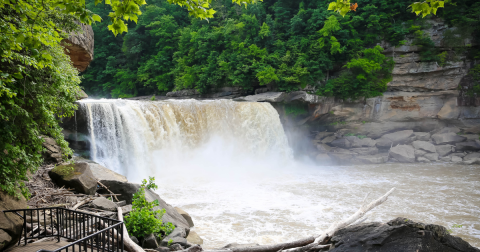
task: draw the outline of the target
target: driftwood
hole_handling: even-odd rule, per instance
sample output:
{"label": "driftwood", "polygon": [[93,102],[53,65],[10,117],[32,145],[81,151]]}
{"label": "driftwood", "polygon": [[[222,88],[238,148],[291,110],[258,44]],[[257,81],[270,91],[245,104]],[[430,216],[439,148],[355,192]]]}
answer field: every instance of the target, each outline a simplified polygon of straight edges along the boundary
{"label": "driftwood", "polygon": [[[128,232],[125,225],[123,225],[123,238],[124,242],[125,250],[129,252],[145,252],[145,250],[131,240],[128,234]],[[117,214],[118,216],[118,220],[123,221],[122,207],[118,207],[117,210],[118,210]]]}
{"label": "driftwood", "polygon": [[97,181],[98,184],[104,188],[109,192],[110,192],[110,195],[113,195],[117,201],[117,202],[119,201],[117,197],[116,198],[116,194],[115,194],[104,185],[99,181]]}
{"label": "driftwood", "polygon": [[303,239],[291,242],[272,245],[256,246],[252,247],[238,248],[233,248],[232,251],[237,252],[276,252],[281,250],[286,249],[294,248],[304,246],[313,243],[315,239],[314,237],[309,237]]}
{"label": "driftwood", "polygon": [[353,223],[362,218],[365,214],[366,213],[387,200],[389,195],[396,189],[394,188],[393,188],[381,197],[373,201],[369,204],[368,205],[364,205],[355,213],[346,219],[340,222],[332,224],[324,233],[315,239],[315,243],[320,244],[324,244],[334,235],[336,231],[349,225]]}
{"label": "driftwood", "polygon": [[88,199],[85,199],[79,202],[71,208],[71,210],[75,210],[81,206],[91,201],[92,199],[90,198],[86,198]]}

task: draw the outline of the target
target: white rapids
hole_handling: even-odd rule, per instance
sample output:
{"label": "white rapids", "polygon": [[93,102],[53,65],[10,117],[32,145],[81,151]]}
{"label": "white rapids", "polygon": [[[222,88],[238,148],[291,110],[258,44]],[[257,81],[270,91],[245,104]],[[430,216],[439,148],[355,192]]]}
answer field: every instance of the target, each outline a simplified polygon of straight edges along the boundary
{"label": "white rapids", "polygon": [[[127,176],[130,181],[137,182],[149,176],[155,176],[159,188],[157,192],[170,204],[181,207],[191,215],[195,224],[194,230],[204,239],[204,248],[217,248],[232,242],[270,244],[292,240],[318,234],[332,223],[347,217],[360,207],[366,194],[370,192],[369,200],[379,197],[393,187],[398,188],[389,199],[369,214],[369,221],[387,221],[396,217],[404,217],[418,221],[442,225],[475,246],[480,246],[480,167],[438,163],[434,164],[393,164],[354,166],[318,166],[294,160],[277,111],[268,103],[241,103],[228,100],[205,101],[185,100],[149,101],[109,100],[81,100],[82,109],[87,110],[92,146],[91,159]],[[455,225],[464,225],[460,228],[451,228]]]}

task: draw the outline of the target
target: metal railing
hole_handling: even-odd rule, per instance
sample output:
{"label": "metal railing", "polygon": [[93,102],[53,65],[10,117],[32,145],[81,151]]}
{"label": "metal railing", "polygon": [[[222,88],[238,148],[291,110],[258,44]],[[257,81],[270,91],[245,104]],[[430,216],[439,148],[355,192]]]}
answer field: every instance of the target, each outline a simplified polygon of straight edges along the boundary
{"label": "metal railing", "polygon": [[52,251],[48,250],[40,250],[37,252],[56,252],[83,251],[97,252],[101,251],[116,252],[124,252],[123,235],[123,222],[118,220],[112,219],[78,211],[57,207],[52,208],[21,209],[17,210],[5,210],[4,213],[13,213],[19,216],[23,219],[22,236],[18,243],[19,246],[22,239],[26,245],[28,240],[50,237],[57,237],[58,243],[62,237],[74,241],[70,244]]}

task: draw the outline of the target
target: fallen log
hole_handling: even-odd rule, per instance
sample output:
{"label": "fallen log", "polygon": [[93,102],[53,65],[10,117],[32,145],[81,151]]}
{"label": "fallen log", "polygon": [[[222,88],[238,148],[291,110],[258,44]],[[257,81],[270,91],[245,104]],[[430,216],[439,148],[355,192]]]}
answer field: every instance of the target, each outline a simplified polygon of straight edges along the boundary
{"label": "fallen log", "polygon": [[[123,226],[123,238],[124,242],[125,250],[129,252],[145,252],[145,250],[131,240],[128,234],[125,224]],[[117,210],[118,210],[117,214],[118,216],[118,220],[123,221],[122,207],[118,207]]]}
{"label": "fallen log", "polygon": [[267,245],[250,247],[240,248],[234,248],[230,251],[237,252],[276,252],[281,250],[300,247],[313,243],[316,239],[313,237],[309,237],[303,239],[291,242],[272,245]]}

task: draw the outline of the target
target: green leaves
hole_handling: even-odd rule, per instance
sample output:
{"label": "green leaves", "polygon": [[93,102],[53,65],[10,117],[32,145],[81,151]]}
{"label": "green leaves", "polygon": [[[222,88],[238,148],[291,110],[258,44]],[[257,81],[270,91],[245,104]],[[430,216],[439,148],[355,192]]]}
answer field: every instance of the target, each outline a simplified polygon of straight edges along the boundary
{"label": "green leaves", "polygon": [[412,4],[409,6],[416,15],[422,15],[422,17],[424,17],[430,14],[436,15],[438,8],[444,8],[445,1],[431,0],[427,0],[423,2],[416,2]]}
{"label": "green leaves", "polygon": [[331,2],[328,7],[328,10],[331,10],[337,12],[343,17],[351,10],[350,7],[350,0],[338,0],[335,2]]}

